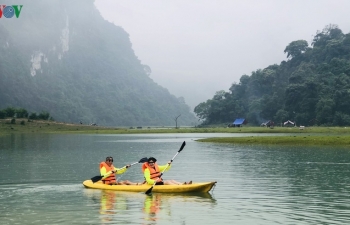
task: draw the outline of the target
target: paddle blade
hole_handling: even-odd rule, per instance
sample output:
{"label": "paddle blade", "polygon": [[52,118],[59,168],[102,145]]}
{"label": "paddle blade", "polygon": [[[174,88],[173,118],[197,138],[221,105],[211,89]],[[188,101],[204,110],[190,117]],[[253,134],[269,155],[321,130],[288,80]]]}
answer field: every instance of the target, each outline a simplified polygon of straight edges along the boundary
{"label": "paddle blade", "polygon": [[146,195],[150,195],[154,186],[153,186],[145,192]]}
{"label": "paddle blade", "polygon": [[186,142],[184,141],[181,146],[179,151],[177,152],[181,152],[185,146],[186,144]]}
{"label": "paddle blade", "polygon": [[93,183],[94,183],[102,179],[104,177],[102,176],[94,176],[96,177],[92,177],[91,179]]}
{"label": "paddle blade", "polygon": [[141,159],[140,159],[138,163],[143,163],[148,161],[148,159],[149,158],[145,157]]}

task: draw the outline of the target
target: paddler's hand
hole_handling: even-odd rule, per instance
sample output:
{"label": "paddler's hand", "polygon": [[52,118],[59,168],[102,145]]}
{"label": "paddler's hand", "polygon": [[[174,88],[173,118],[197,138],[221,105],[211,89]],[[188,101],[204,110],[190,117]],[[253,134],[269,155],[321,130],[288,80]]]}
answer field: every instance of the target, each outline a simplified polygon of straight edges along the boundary
{"label": "paddler's hand", "polygon": [[127,167],[125,168],[128,168],[132,165],[129,164],[125,166]]}
{"label": "paddler's hand", "polygon": [[170,161],[168,163],[170,166],[172,162]]}

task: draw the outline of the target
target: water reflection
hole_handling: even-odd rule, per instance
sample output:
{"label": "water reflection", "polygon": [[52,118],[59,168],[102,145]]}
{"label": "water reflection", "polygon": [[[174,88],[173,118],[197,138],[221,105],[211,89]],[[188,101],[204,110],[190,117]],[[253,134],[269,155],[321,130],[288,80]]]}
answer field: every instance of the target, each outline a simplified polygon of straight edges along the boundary
{"label": "water reflection", "polygon": [[149,222],[145,224],[157,224],[155,223],[151,223],[161,219],[163,219],[172,215],[172,207],[176,207],[176,203],[197,203],[197,206],[206,202],[215,203],[216,201],[210,193],[191,193],[173,194],[157,193],[153,193],[151,196],[145,195],[144,205],[143,209],[145,222]]}
{"label": "water reflection", "polygon": [[[124,192],[120,192],[108,190],[101,190],[87,189],[83,191],[85,196],[92,200],[92,201],[99,213],[100,223],[103,224],[109,223],[116,224],[122,223],[127,224],[139,223],[144,224],[159,224],[172,220],[173,210],[176,212],[182,204],[193,204],[193,207],[199,207],[204,204],[216,204],[215,198],[209,193],[192,193],[176,194],[154,193],[150,196],[143,193]],[[129,213],[133,215],[133,217],[128,217]],[[137,217],[140,221],[135,221]]]}
{"label": "water reflection", "polygon": [[161,204],[161,195],[157,194],[157,195],[146,196],[145,199],[144,204],[143,211],[145,214],[145,220],[148,221],[155,221],[159,218],[157,218],[158,211],[159,213],[162,202]]}
{"label": "water reflection", "polygon": [[114,192],[112,191],[104,191],[101,193],[100,204],[100,208],[101,222],[104,223],[113,221],[113,218],[115,214],[119,213],[128,209],[127,205],[126,200],[127,199],[122,196],[118,195]]}

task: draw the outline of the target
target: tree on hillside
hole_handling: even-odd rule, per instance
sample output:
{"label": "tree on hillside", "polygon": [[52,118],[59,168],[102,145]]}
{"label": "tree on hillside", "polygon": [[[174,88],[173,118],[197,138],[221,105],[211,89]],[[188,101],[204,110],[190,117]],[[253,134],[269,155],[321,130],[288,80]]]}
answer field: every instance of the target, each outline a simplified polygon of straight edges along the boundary
{"label": "tree on hillside", "polygon": [[287,58],[293,58],[300,55],[305,52],[308,48],[308,44],[307,41],[303,40],[297,40],[292,42],[285,48],[284,53],[287,53]]}
{"label": "tree on hillside", "polygon": [[198,117],[202,120],[204,121],[208,119],[210,112],[209,113],[210,108],[210,104],[211,100],[207,100],[206,102],[203,102],[198,105],[194,108],[194,111],[197,116]]}
{"label": "tree on hillside", "polygon": [[317,31],[316,35],[315,35],[311,44],[314,47],[319,47],[326,46],[329,40],[336,39],[342,39],[344,36],[343,32],[338,27],[338,25],[333,24],[329,24],[321,31]]}

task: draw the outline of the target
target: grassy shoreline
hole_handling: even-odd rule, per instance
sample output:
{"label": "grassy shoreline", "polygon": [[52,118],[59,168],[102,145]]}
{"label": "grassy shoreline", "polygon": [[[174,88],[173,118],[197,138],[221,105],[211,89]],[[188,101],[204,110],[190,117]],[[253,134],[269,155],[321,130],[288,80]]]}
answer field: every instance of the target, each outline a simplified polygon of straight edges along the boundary
{"label": "grassy shoreline", "polygon": [[132,129],[124,127],[107,127],[95,126],[48,121],[39,121],[37,120],[29,122],[25,119],[16,119],[15,124],[11,124],[11,119],[0,119],[0,136],[12,134],[29,133],[63,133],[86,134],[136,134],[159,133],[272,133],[278,133],[291,134],[291,136],[277,136],[237,137],[213,138],[201,139],[197,141],[204,142],[226,143],[245,144],[266,144],[297,145],[350,145],[350,127],[308,127],[302,130],[297,127],[275,127],[272,129],[264,127],[254,127],[228,128],[224,127],[208,128],[198,128],[190,127],[175,129],[176,128],[156,127],[148,127],[140,129]]}
{"label": "grassy shoreline", "polygon": [[264,137],[258,136],[252,137],[254,136],[248,137],[229,137],[200,139],[199,142],[225,143],[235,144],[256,145],[260,144],[261,145],[285,145],[302,146],[306,145],[321,146],[350,146],[350,135],[311,135],[307,136],[303,135],[301,136],[272,136]]}

